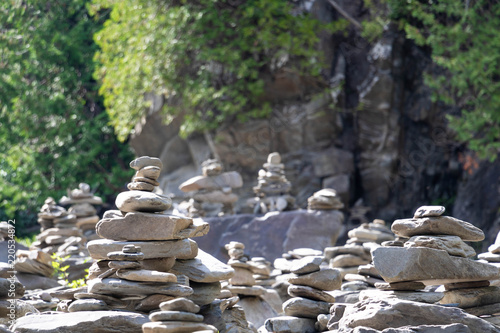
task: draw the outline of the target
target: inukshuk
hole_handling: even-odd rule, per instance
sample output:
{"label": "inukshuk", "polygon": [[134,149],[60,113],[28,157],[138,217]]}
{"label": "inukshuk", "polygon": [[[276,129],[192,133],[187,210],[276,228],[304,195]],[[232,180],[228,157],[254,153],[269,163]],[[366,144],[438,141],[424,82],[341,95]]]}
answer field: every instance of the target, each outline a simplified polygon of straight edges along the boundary
{"label": "inukshuk", "polygon": [[421,206],[415,213],[414,218],[397,220],[392,224],[392,230],[396,235],[410,238],[404,243],[404,247],[380,247],[372,251],[374,266],[387,283],[376,286],[386,290],[417,290],[429,285],[444,285],[445,292],[439,303],[444,304],[451,304],[481,315],[492,314],[490,305],[500,303],[500,287],[489,286],[489,280],[497,279],[500,273],[499,267],[472,260],[476,252],[465,241],[476,242],[484,239],[484,234],[480,229],[469,223],[449,216],[442,216],[445,210],[443,206]]}
{"label": "inukshuk", "polygon": [[284,164],[281,163],[281,157],[279,153],[275,152],[268,155],[267,163],[263,164],[263,169],[259,170],[258,177],[258,184],[253,189],[256,195],[254,199],[251,200],[255,213],[266,213],[272,211],[280,211],[289,210],[293,208],[295,204],[295,198],[289,194],[291,187],[290,182],[286,179],[284,169]]}
{"label": "inukshuk", "polygon": [[202,162],[202,175],[191,178],[180,185],[178,188],[184,192],[192,192],[193,194],[188,206],[188,216],[195,217],[206,216],[206,211],[203,204],[222,204],[218,216],[233,214],[233,204],[238,200],[238,196],[232,192],[232,189],[241,187],[243,183],[241,175],[237,171],[226,172],[222,172],[222,166],[220,162],[213,159]]}
{"label": "inukshuk", "polygon": [[68,190],[67,196],[63,196],[59,201],[59,204],[64,206],[71,205],[67,212],[76,216],[76,227],[80,229],[88,241],[99,238],[95,232],[95,226],[99,220],[95,206],[99,206],[102,205],[102,200],[100,197],[93,195],[88,184],[84,183],[80,183],[77,189]]}

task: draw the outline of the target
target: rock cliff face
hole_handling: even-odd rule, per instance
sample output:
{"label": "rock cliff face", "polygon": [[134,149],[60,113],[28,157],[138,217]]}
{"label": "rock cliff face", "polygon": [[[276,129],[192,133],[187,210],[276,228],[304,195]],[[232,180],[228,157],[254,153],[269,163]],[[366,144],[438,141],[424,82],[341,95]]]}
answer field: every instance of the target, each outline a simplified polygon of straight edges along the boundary
{"label": "rock cliff face", "polygon": [[[199,173],[200,163],[214,154],[218,155],[226,169],[241,172],[245,185],[237,192],[240,197],[240,211],[245,199],[253,195],[251,189],[256,183],[257,172],[270,152],[276,151],[281,154],[285,165],[287,178],[291,181],[298,206],[304,208],[308,196],[323,187],[334,187],[345,201],[347,217],[368,210],[368,218],[381,218],[391,222],[398,217],[411,215],[416,208],[424,204],[440,204],[446,206],[451,215],[471,222],[485,231],[487,244],[492,243],[499,228],[500,184],[500,159],[494,163],[480,162],[474,167],[473,155],[454,139],[447,126],[446,115],[456,111],[431,101],[431,91],[423,83],[423,73],[437,71],[431,61],[427,50],[418,47],[393,26],[389,26],[377,42],[367,43],[352,26],[347,34],[322,35],[320,45],[331,65],[326,71],[330,84],[328,90],[311,89],[309,82],[284,71],[267,81],[267,96],[274,96],[276,104],[271,118],[251,121],[244,124],[222,124],[218,130],[208,135],[194,135],[185,140],[177,136],[181,119],[176,119],[168,126],[162,125],[158,112],[163,101],[155,101],[153,113],[137,126],[136,133],[130,142],[137,155],[159,156],[164,166],[160,182],[164,192],[181,196],[178,186],[181,182]],[[327,23],[342,17],[324,0],[312,1],[311,12]],[[337,0],[338,4],[360,22],[369,14],[360,0]]]}

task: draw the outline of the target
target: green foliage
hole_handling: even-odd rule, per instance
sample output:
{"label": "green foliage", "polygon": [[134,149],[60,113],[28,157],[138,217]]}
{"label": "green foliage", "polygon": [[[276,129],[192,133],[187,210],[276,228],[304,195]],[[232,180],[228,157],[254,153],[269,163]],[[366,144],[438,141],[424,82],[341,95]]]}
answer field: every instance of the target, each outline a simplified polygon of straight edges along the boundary
{"label": "green foliage", "polygon": [[381,38],[385,27],[390,21],[388,13],[387,0],[364,0],[364,4],[365,8],[369,10],[370,18],[365,20],[361,22],[363,28],[361,32],[361,36],[371,43]]}
{"label": "green foliage", "polygon": [[460,140],[467,142],[470,148],[478,153],[480,157],[495,160],[500,150],[500,34],[500,2],[484,0],[462,2],[453,0],[425,1],[405,1],[391,0],[390,5],[393,11],[393,18],[399,21],[400,27],[406,31],[408,37],[414,39],[418,45],[431,47],[434,62],[445,70],[439,74],[426,76],[426,81],[435,91],[433,98],[458,107],[461,111],[461,117],[449,117],[450,124]]}
{"label": "green foliage", "polygon": [[64,261],[70,258],[70,256],[68,255],[64,257],[59,256],[57,253],[55,253],[51,255],[52,260],[51,264],[54,270],[53,272],[53,276],[54,276],[61,280],[67,280],[69,273],[67,273],[67,269],[68,270],[70,266],[68,265],[63,265]]}
{"label": "green foliage", "polygon": [[147,111],[150,101],[145,97],[152,93],[166,97],[168,102],[164,110],[167,122],[180,113],[186,117],[181,131],[186,134],[196,130],[212,129],[226,119],[245,120],[249,118],[267,116],[272,108],[263,96],[265,84],[264,77],[270,76],[284,66],[300,75],[305,73],[319,79],[322,62],[319,50],[317,32],[325,29],[331,31],[345,28],[347,24],[342,20],[326,26],[302,13],[294,14],[291,2],[281,0],[258,0],[236,1],[223,0],[173,1],[149,0],[94,0],[90,11],[98,18],[107,9],[111,9],[110,17],[100,32],[95,35],[95,40],[101,48],[95,58],[100,64],[95,76],[103,83],[99,92],[103,95],[106,107],[119,138],[123,140],[133,131],[134,126]]}
{"label": "green foliage", "polygon": [[[94,21],[89,17],[85,0],[34,0],[27,2],[10,0],[0,2],[0,91],[0,213],[17,220],[20,227],[34,221],[36,212],[47,196],[61,197],[67,189],[76,187],[80,181],[85,181],[105,197],[117,192],[114,184],[121,186],[131,174],[126,164],[132,157],[130,151],[116,140],[107,115],[102,109],[102,102],[97,92],[97,84],[92,77],[94,66],[92,61],[96,48],[91,35],[101,27],[101,21]],[[22,235],[22,227],[17,231]]]}
{"label": "green foliage", "polygon": [[64,265],[65,261],[71,257],[69,255],[62,257],[55,253],[51,255],[52,260],[51,264],[54,269],[53,276],[56,276],[60,280],[64,281],[65,285],[71,288],[77,288],[81,287],[86,286],[86,281],[88,277],[89,273],[89,269],[85,269],[86,275],[84,278],[69,281],[69,273],[66,271],[71,267],[68,265]]}
{"label": "green foliage", "polygon": [[24,237],[15,237],[15,241],[20,244],[26,246],[28,249],[36,240],[36,238],[37,234],[31,234]]}

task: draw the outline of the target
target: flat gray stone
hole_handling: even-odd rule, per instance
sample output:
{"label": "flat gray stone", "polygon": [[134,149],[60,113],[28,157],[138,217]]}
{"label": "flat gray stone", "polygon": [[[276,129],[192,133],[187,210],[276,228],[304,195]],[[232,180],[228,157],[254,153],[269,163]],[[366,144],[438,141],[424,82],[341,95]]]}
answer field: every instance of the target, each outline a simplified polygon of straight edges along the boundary
{"label": "flat gray stone", "polygon": [[318,271],[321,269],[319,267],[323,260],[323,256],[309,256],[296,260],[295,260],[292,265],[290,270],[291,272],[299,275],[302,274],[312,273],[313,272]]}
{"label": "flat gray stone", "polygon": [[421,206],[415,211],[414,218],[428,217],[432,217],[441,216],[445,211],[445,207],[443,206]]}
{"label": "flat gray stone", "polygon": [[281,316],[268,319],[265,323],[265,327],[268,332],[283,333],[316,333],[315,324],[316,320],[308,318],[300,318],[292,316]]}
{"label": "flat gray stone", "polygon": [[494,286],[479,288],[458,289],[445,292],[443,297],[439,303],[444,304],[456,303],[461,308],[465,308],[481,306],[493,304],[500,303],[500,287]]}
{"label": "flat gray stone", "polygon": [[205,283],[216,282],[229,279],[233,276],[234,270],[229,266],[223,263],[211,255],[199,249],[197,258],[185,260],[177,260],[172,269],[172,272],[176,274],[184,274],[192,281]]}
{"label": "flat gray stone", "polygon": [[155,186],[155,185],[146,182],[142,182],[134,181],[132,182],[127,184],[127,188],[130,190],[145,191],[151,192],[154,190]]}
{"label": "flat gray stone", "polygon": [[162,294],[172,296],[187,296],[192,294],[193,292],[192,288],[175,283],[149,283],[130,281],[113,278],[107,278],[105,279],[93,279],[88,282],[88,289],[89,293],[95,293],[109,295],[117,297],[124,297],[132,295],[143,295]]}
{"label": "flat gray stone", "polygon": [[427,285],[438,285],[452,283],[472,281],[493,280],[497,278],[500,272],[499,268],[495,266],[474,261],[466,258],[450,256],[446,251],[420,247],[416,248],[380,247],[372,251],[373,257],[373,264],[385,281],[390,283],[394,282],[419,281]]}
{"label": "flat gray stone", "polygon": [[380,282],[375,284],[375,287],[380,290],[395,291],[412,291],[421,290],[425,288],[425,286],[423,283],[414,281],[411,281],[407,282],[398,282],[390,283]]}
{"label": "flat gray stone", "polygon": [[350,254],[358,256],[368,260],[371,259],[370,250],[360,245],[346,245],[343,246],[328,247],[324,249],[324,256],[326,260],[332,259],[337,256],[344,254]]}
{"label": "flat gray stone", "polygon": [[160,159],[155,157],[143,156],[137,158],[130,162],[130,167],[135,170],[139,170],[145,167],[150,166],[155,166],[160,168],[160,170],[163,166],[163,165]]}
{"label": "flat gray stone", "polygon": [[291,284],[308,286],[314,288],[328,291],[332,290],[339,289],[342,283],[341,275],[339,270],[332,268],[325,268],[318,271],[306,274],[300,275],[293,274],[289,276],[288,281]]}
{"label": "flat gray stone", "polygon": [[108,267],[112,269],[140,269],[142,266],[141,262],[135,261],[114,260],[108,262]]}
{"label": "flat gray stone", "polygon": [[360,291],[359,297],[359,301],[369,299],[375,300],[396,299],[417,302],[425,303],[434,304],[440,301],[444,296],[443,292],[404,291],[389,291],[370,289]]}
{"label": "flat gray stone", "polygon": [[329,314],[330,303],[325,302],[321,301],[316,301],[304,298],[299,297],[295,297],[288,300],[283,303],[283,310],[286,316],[294,316],[304,318],[309,318],[316,319],[319,314]]}
{"label": "flat gray stone", "polygon": [[255,286],[235,286],[229,285],[227,288],[231,293],[236,295],[253,296],[260,296],[265,294],[266,293],[266,289],[262,287],[257,285]]}
{"label": "flat gray stone", "polygon": [[144,315],[132,312],[100,311],[81,311],[83,312],[64,313],[47,315],[39,314],[27,316],[18,319],[12,327],[12,331],[22,333],[84,333],[88,332],[111,333],[134,333],[141,332],[141,326],[149,321],[148,317]]}
{"label": "flat gray stone", "polygon": [[115,203],[119,210],[123,212],[161,212],[169,209],[172,203],[171,199],[168,197],[159,195],[151,192],[143,191],[128,191],[122,192],[116,197]]}
{"label": "flat gray stone", "polygon": [[338,322],[338,327],[346,329],[362,326],[378,330],[407,326],[429,325],[439,325],[462,324],[466,325],[472,333],[498,333],[498,328],[479,318],[466,313],[458,308],[394,299],[386,299],[384,300],[364,300],[346,308],[342,317]]}
{"label": "flat gray stone", "polygon": [[99,240],[94,240],[87,243],[87,248],[92,258],[97,260],[106,259],[109,252],[117,251],[121,251],[124,245],[133,244],[141,247],[145,259],[161,258],[174,257],[178,258],[184,256],[188,256],[192,254],[191,242],[187,239],[182,240],[160,241],[133,241],[135,242],[116,241],[105,239],[97,239]]}
{"label": "flat gray stone", "polygon": [[410,237],[420,235],[452,235],[460,237],[464,241],[482,241],[485,237],[483,231],[470,223],[448,216],[440,216],[436,217],[426,217],[414,219],[403,219],[395,220],[391,228],[396,235],[404,237]]}
{"label": "flat gray stone", "polygon": [[90,299],[79,299],[81,300],[76,300],[69,305],[68,310],[69,312],[88,311],[101,311],[108,310],[109,308],[107,304],[103,301],[102,300]]}
{"label": "flat gray stone", "polygon": [[129,212],[124,217],[120,217],[109,219],[103,219],[96,224],[96,233],[103,238],[115,240],[136,241],[167,240],[178,239],[177,234],[184,229],[188,228],[192,223],[192,218],[157,213],[155,214],[151,213]]}
{"label": "flat gray stone", "polygon": [[309,299],[331,303],[335,303],[335,298],[331,295],[323,291],[313,288],[307,286],[291,285],[288,288],[288,294],[293,297],[301,297]]}
{"label": "flat gray stone", "polygon": [[132,281],[149,282],[166,282],[164,283],[173,282],[177,282],[177,276],[170,273],[162,272],[151,270],[138,269],[136,270],[120,270],[115,273],[119,278]]}
{"label": "flat gray stone", "polygon": [[192,301],[186,298],[177,298],[169,301],[163,302],[162,302],[159,307],[162,311],[179,311],[186,312],[197,313],[200,311],[200,307]]}
{"label": "flat gray stone", "polygon": [[161,171],[161,167],[155,166],[146,166],[142,168],[141,168],[136,172],[135,177],[142,177],[149,178],[155,180],[157,180],[160,175]]}
{"label": "flat gray stone", "polygon": [[432,236],[415,236],[411,237],[408,241],[404,243],[404,247],[408,248],[413,247],[425,247],[432,248],[440,250],[444,250],[453,256],[468,257],[472,257],[476,255],[475,250],[470,246],[465,243],[460,237],[456,236]]}
{"label": "flat gray stone", "polygon": [[350,254],[342,254],[337,256],[330,260],[330,266],[333,267],[347,267],[358,266],[368,264],[372,261],[371,260],[360,257],[356,255]]}
{"label": "flat gray stone", "polygon": [[189,333],[201,331],[207,331],[215,333],[219,332],[214,326],[201,323],[188,322],[178,321],[171,321],[167,322],[148,322],[142,326],[142,332],[145,333]]}
{"label": "flat gray stone", "polygon": [[163,321],[179,321],[198,322],[202,322],[204,318],[203,316],[188,312],[174,311],[157,311],[149,315],[150,320],[154,322]]}

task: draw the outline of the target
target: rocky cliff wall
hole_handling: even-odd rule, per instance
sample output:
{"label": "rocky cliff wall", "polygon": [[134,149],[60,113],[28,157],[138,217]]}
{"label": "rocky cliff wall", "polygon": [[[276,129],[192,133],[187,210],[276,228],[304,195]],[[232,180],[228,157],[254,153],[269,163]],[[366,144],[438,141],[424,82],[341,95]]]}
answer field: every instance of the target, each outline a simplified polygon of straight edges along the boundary
{"label": "rocky cliff wall", "polygon": [[[393,26],[389,26],[377,42],[367,43],[353,26],[346,34],[322,35],[320,46],[331,64],[325,71],[330,81],[330,88],[326,90],[311,89],[307,81],[285,71],[267,80],[267,95],[276,97],[272,116],[268,119],[255,120],[242,124],[223,124],[214,132],[207,135],[198,134],[185,139],[178,137],[180,118],[168,126],[163,125],[157,110],[161,109],[162,101],[155,101],[153,112],[137,126],[136,133],[130,142],[137,155],[159,156],[165,165],[161,180],[161,189],[178,197],[183,195],[177,188],[182,181],[200,173],[200,162],[211,156],[218,155],[227,170],[236,170],[242,174],[245,184],[238,192],[240,196],[239,210],[244,212],[244,201],[253,194],[251,189],[256,183],[257,172],[270,152],[280,152],[285,163],[287,176],[292,183],[298,206],[304,208],[308,196],[322,187],[332,187],[338,191],[346,204],[347,224],[355,225],[361,221],[365,212],[368,219],[381,218],[391,222],[396,218],[411,215],[416,208],[424,204],[440,204],[446,206],[449,214],[468,221],[485,230],[487,235],[486,244],[492,243],[500,225],[500,159],[493,163],[476,161],[473,155],[454,139],[447,126],[446,115],[456,111],[431,101],[431,91],[424,85],[423,74],[437,70],[432,63],[427,50],[419,48]],[[324,0],[312,1],[311,11],[325,22],[338,19],[340,15]],[[369,14],[360,1],[336,0],[354,18],[361,21]]]}

